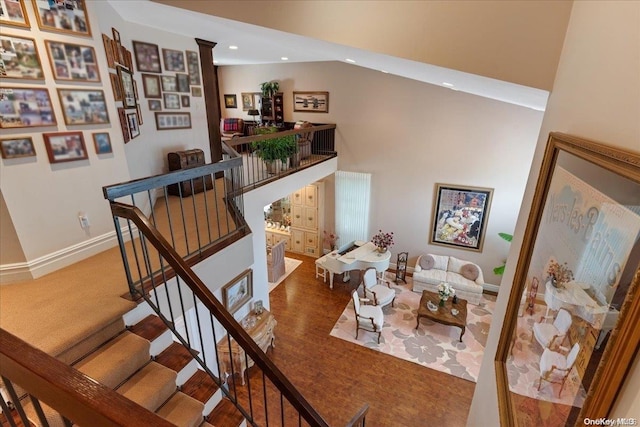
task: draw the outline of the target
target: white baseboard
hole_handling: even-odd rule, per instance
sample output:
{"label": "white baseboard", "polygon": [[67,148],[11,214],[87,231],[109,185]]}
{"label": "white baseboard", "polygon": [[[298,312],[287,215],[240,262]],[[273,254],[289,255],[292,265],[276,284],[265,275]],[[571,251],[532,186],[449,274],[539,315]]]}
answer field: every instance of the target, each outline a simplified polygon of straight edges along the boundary
{"label": "white baseboard", "polygon": [[[30,261],[18,263],[0,265],[0,285],[8,284],[35,279],[90,257],[115,246],[118,244],[115,230],[46,255]],[[123,227],[123,237],[128,240],[129,233]]]}

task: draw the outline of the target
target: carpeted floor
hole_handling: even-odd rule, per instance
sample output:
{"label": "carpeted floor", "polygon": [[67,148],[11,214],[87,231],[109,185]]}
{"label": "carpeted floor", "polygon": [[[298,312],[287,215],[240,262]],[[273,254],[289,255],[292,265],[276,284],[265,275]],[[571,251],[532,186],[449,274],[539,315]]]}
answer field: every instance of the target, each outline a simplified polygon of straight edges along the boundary
{"label": "carpeted floor", "polygon": [[[394,307],[388,306],[384,308],[385,320],[379,345],[377,341],[377,334],[360,331],[358,340],[355,339],[355,317],[352,302],[348,304],[332,331],[331,335],[375,350],[471,381],[477,381],[493,311],[495,307],[495,296],[484,295],[479,306],[468,304],[467,325],[462,343],[459,340],[460,328],[439,324],[427,319],[421,319],[420,326],[416,331],[416,316],[421,293],[411,292],[411,278],[407,278],[408,284],[391,282],[391,286],[396,292]],[[392,274],[385,279],[392,280]]]}
{"label": "carpeted floor", "polygon": [[269,282],[269,293],[274,289],[280,284],[297,268],[302,264],[302,261],[290,258],[284,257],[285,265],[285,274],[281,277],[274,283]]}

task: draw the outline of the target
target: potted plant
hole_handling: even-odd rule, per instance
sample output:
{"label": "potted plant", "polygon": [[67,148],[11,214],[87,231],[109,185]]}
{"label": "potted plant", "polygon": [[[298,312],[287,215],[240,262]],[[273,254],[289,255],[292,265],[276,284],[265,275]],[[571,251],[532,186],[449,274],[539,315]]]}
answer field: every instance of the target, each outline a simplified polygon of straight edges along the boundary
{"label": "potted plant", "polygon": [[[275,136],[272,138],[253,142],[252,147],[260,158],[266,163],[268,173],[277,173],[277,161],[280,160],[283,170],[285,167],[288,159],[296,154],[297,150],[297,145],[295,135],[286,135],[284,136]],[[268,131],[262,131],[262,133],[273,133]]]}
{"label": "potted plant", "polygon": [[267,82],[263,82],[260,86],[261,92],[262,97],[267,98],[272,98],[279,90],[279,83],[276,81],[271,81]]}

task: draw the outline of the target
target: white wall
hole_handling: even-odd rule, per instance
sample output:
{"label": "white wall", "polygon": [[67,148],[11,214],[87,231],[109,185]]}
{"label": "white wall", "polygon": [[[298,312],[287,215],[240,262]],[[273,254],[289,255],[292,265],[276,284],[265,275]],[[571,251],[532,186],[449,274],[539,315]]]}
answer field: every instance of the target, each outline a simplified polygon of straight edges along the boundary
{"label": "white wall", "polygon": [[[323,62],[219,67],[220,94],[228,94],[258,91],[260,82],[277,80],[284,95],[285,121],[305,120],[324,123],[336,123],[336,145],[340,170],[372,173],[371,232],[381,229],[394,232],[396,243],[392,249],[394,262],[396,252],[409,251],[411,265],[420,253],[430,251],[449,254],[476,262],[482,267],[487,283],[499,284],[500,279],[491,273],[494,267],[502,264],[507,255],[508,245],[498,236],[498,232],[513,232],[542,117],[540,112],[338,62]],[[483,251],[476,252],[428,244],[435,187],[435,183],[443,183],[494,188],[494,197],[488,220]],[[329,114],[293,113],[293,90],[329,91]],[[222,109],[223,117],[249,117],[240,109]],[[327,227],[334,223],[332,210],[325,209]],[[332,180],[327,180],[327,197],[333,195]]]}
{"label": "white wall", "polygon": [[[569,25],[553,91],[546,112],[516,229],[502,286],[503,291],[499,294],[480,373],[468,419],[468,426],[499,425],[497,394],[493,362],[502,325],[514,272],[547,138],[550,131],[560,131],[581,136],[624,149],[640,152],[640,32],[640,3],[620,1],[591,1],[574,3]],[[615,417],[631,417],[640,418],[640,369],[637,355],[628,379],[611,415]]]}

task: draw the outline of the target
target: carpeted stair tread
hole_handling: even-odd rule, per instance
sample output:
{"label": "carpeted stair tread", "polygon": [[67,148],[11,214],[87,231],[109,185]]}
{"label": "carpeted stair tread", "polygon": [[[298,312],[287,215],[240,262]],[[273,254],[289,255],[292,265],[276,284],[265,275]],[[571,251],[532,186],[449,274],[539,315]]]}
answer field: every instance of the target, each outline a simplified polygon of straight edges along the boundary
{"label": "carpeted stair tread", "polygon": [[114,388],[120,384],[147,363],[150,359],[149,351],[150,345],[149,341],[129,332],[124,332],[108,342],[94,352],[75,364],[74,367],[107,387]]}
{"label": "carpeted stair tread", "polygon": [[206,421],[214,426],[226,426],[224,427],[240,426],[245,419],[241,413],[229,399],[224,397],[213,410],[205,419]]}
{"label": "carpeted stair tread", "polygon": [[172,398],[157,411],[157,414],[178,426],[185,427],[197,427],[203,422],[203,416],[202,412],[204,408],[204,404],[178,391]]}
{"label": "carpeted stair tread", "polygon": [[174,371],[152,361],[137,372],[119,388],[116,391],[126,397],[151,411],[155,411],[166,401],[167,401],[176,390],[176,383],[177,373]]}
{"label": "carpeted stair tread", "polygon": [[156,362],[177,372],[181,371],[193,358],[190,352],[181,343],[173,342],[170,346],[158,355],[155,360]]}
{"label": "carpeted stair tread", "polygon": [[213,379],[204,371],[200,369],[197,369],[195,374],[190,377],[181,387],[181,391],[191,397],[203,403],[205,403],[216,393],[219,388]]}
{"label": "carpeted stair tread", "polygon": [[164,323],[158,316],[154,315],[149,315],[139,322],[129,327],[129,331],[150,341],[154,340],[164,333],[168,328]]}
{"label": "carpeted stair tread", "polygon": [[120,333],[125,329],[125,325],[122,316],[120,316],[111,322],[105,325],[96,325],[97,329],[85,338],[74,344],[63,351],[63,352],[56,356],[57,359],[67,364],[71,364],[102,344]]}

